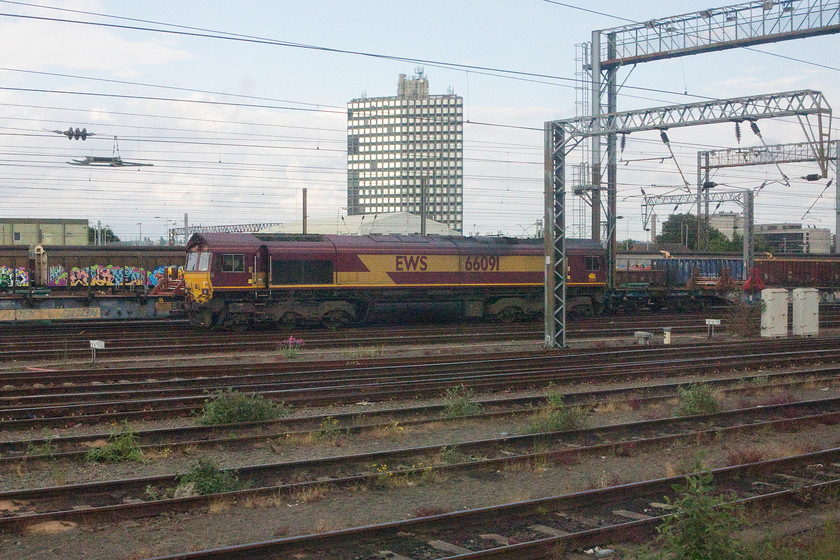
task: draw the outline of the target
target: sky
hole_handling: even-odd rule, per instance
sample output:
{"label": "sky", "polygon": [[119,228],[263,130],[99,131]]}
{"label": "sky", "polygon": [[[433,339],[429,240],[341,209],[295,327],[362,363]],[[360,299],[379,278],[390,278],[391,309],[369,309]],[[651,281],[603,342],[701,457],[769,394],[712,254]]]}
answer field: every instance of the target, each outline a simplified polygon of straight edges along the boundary
{"label": "sky", "polygon": [[[396,95],[397,77],[423,67],[433,95],[452,91],[464,98],[464,234],[534,235],[543,216],[543,122],[576,117],[575,79],[581,72],[577,46],[591,40],[591,31],[710,8],[706,0],[627,2],[600,0],[476,0],[411,2],[399,0],[162,1],[129,2],[84,0],[0,2],[0,218],[82,218],[111,227],[124,240],[159,239],[171,227],[182,226],[187,213],[190,225],[298,222],[301,214],[301,189],[307,188],[309,219],[337,219],[346,212],[346,105],[352,98]],[[840,36],[832,35],[648,63],[620,70],[619,111],[802,89],[822,90],[830,105],[840,107]],[[619,161],[618,238],[649,239],[642,226],[641,194],[685,193],[680,169],[694,191],[697,151],[739,146],[732,124],[670,130],[674,161],[656,132],[630,135]],[[724,188],[754,188],[766,183],[756,199],[756,222],[795,222],[834,230],[834,189],[825,180],[807,182],[798,178],[816,172],[816,163],[782,165],[791,185],[784,186],[774,165],[719,171],[713,179]],[[759,122],[767,144],[803,142],[806,138],[795,118]],[[153,166],[112,168],[68,165],[74,158],[118,155],[124,160]],[[569,203],[569,236],[588,236],[585,206],[573,197]],[[84,128],[95,134],[82,142],[53,133],[69,128]],[[744,126],[740,146],[761,144]],[[673,208],[658,208],[661,222]],[[740,211],[724,204],[719,211]]]}

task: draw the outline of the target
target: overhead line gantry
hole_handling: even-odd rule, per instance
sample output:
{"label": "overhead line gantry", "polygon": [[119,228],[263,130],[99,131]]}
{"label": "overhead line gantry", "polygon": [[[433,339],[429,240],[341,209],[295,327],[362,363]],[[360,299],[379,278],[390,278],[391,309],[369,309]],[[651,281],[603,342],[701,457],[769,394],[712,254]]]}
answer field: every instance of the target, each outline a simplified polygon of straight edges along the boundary
{"label": "overhead line gantry", "polygon": [[[806,117],[813,114],[819,120],[830,119],[831,109],[821,92],[809,90],[709,101],[546,122],[545,127],[545,242],[546,264],[545,319],[545,343],[547,347],[565,347],[566,294],[565,218],[566,156],[587,137],[598,138],[605,135],[615,137],[619,134],[726,122],[755,121],[760,119],[793,116]],[[613,268],[607,272],[612,277]],[[608,215],[614,220],[614,213]]]}

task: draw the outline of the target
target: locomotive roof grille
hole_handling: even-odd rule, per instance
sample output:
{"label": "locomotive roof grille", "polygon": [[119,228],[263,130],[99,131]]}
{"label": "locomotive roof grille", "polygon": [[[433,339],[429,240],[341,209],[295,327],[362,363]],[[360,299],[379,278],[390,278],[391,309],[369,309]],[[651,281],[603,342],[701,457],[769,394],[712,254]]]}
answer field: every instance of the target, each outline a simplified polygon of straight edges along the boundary
{"label": "locomotive roof grille", "polygon": [[316,243],[325,242],[326,240],[325,236],[320,234],[296,234],[278,233],[274,234],[270,233],[260,233],[254,234],[257,239],[266,242],[311,242]]}

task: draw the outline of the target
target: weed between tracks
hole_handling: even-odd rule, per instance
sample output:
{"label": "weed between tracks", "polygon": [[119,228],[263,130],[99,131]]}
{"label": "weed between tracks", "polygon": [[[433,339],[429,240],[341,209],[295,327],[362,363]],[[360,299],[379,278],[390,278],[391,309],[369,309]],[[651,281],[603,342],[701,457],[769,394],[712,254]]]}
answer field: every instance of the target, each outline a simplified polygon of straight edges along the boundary
{"label": "weed between tracks", "polygon": [[289,411],[287,406],[282,402],[277,403],[260,395],[243,393],[229,389],[225,391],[216,391],[211,399],[205,401],[201,412],[197,420],[199,424],[210,425],[273,420],[288,415]]}
{"label": "weed between tracks", "polygon": [[679,388],[680,401],[675,410],[675,416],[686,416],[704,414],[712,414],[718,412],[720,408],[713,390],[708,385],[701,383],[691,385],[687,388]]}
{"label": "weed between tracks", "polygon": [[665,503],[673,507],[672,512],[657,529],[658,536],[652,548],[644,550],[639,558],[654,560],[663,560],[675,558],[690,560],[733,560],[746,558],[743,548],[735,539],[733,533],[743,525],[738,518],[739,510],[727,502],[727,496],[717,496],[712,493],[712,473],[704,472],[687,478],[684,486],[675,488],[680,495],[675,499],[664,498]]}
{"label": "weed between tracks", "polygon": [[432,467],[421,463],[408,466],[400,466],[395,468],[391,468],[386,464],[373,464],[372,468],[377,477],[375,482],[375,486],[381,488],[397,488],[439,483],[444,479],[443,475]]}
{"label": "weed between tracks", "polygon": [[454,388],[447,389],[443,400],[444,410],[444,416],[451,418],[462,417],[481,413],[482,407],[480,403],[473,402],[474,394],[472,390],[462,384]]}
{"label": "weed between tracks", "polygon": [[588,413],[584,408],[568,406],[564,402],[564,395],[550,389],[547,398],[547,406],[535,412],[531,417],[524,431],[529,434],[570,430],[582,428],[585,424]]}
{"label": "weed between tracks", "polygon": [[338,427],[339,420],[328,416],[323,419],[318,430],[315,434],[315,439],[334,442],[347,431]]}
{"label": "weed between tracks", "polygon": [[137,434],[129,425],[127,421],[123,423],[121,431],[112,431],[107,442],[104,446],[90,449],[85,456],[86,461],[107,462],[123,462],[130,461],[144,463],[147,461],[137,442]]}
{"label": "weed between tracks", "polygon": [[240,490],[248,486],[239,480],[238,475],[234,472],[220,469],[214,460],[203,456],[189,471],[176,477],[179,483],[178,488],[182,494],[191,495],[205,495]]}
{"label": "weed between tracks", "polygon": [[56,436],[48,430],[44,429],[44,442],[40,443],[29,442],[27,445],[26,454],[29,456],[45,456],[51,459],[58,451],[58,446],[52,442]]}
{"label": "weed between tracks", "polygon": [[278,344],[278,351],[287,359],[295,359],[304,345],[304,340],[296,338],[291,335],[288,339],[283,341]]}

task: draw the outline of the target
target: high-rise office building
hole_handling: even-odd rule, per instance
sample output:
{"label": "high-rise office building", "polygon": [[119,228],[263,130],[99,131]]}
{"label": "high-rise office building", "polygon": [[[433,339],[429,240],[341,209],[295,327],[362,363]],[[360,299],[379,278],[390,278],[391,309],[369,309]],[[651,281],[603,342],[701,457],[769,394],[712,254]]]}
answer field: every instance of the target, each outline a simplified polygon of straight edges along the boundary
{"label": "high-rise office building", "polygon": [[361,98],[350,101],[347,108],[348,144],[348,215],[384,213],[401,211],[420,214],[422,191],[425,186],[426,218],[440,222],[459,232],[463,230],[463,98],[452,93],[441,95],[429,95],[428,79],[419,71],[412,79],[400,74],[397,95],[392,97]]}

